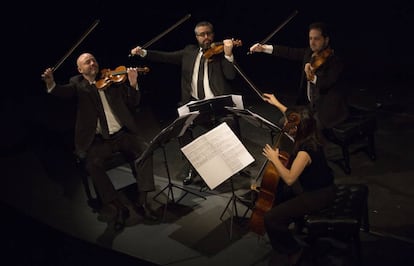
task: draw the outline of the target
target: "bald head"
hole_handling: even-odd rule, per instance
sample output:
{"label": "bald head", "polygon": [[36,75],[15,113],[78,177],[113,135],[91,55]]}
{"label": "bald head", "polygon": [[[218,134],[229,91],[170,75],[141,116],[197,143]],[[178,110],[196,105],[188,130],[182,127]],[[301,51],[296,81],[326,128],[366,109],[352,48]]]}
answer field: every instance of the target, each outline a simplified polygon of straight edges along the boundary
{"label": "bald head", "polygon": [[88,60],[92,59],[96,61],[95,57],[92,54],[88,53],[84,53],[82,54],[78,57],[76,64],[77,63],[77,68],[81,67],[82,64]]}
{"label": "bald head", "polygon": [[99,71],[99,66],[95,58],[92,54],[88,53],[84,53],[79,56],[77,60],[77,64],[78,72],[82,74],[85,78],[91,81],[94,80]]}

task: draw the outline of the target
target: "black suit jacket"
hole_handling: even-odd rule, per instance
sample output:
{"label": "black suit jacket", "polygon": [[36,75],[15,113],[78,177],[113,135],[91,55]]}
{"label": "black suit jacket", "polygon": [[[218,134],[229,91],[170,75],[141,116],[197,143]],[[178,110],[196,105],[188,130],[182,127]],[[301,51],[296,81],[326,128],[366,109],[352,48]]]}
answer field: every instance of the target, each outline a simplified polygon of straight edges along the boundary
{"label": "black suit jacket", "polygon": [[[96,134],[96,130],[98,118],[98,106],[99,96],[95,85],[91,85],[82,75],[78,75],[71,78],[68,84],[62,85],[58,85],[50,92],[54,95],[65,98],[77,97],[77,110],[75,130],[75,148],[78,153],[83,153],[87,151],[91,144]],[[140,99],[140,92],[130,86],[127,82],[124,83],[114,83],[108,86],[105,90],[105,94],[109,104],[114,114],[118,119],[122,126],[126,127],[132,133],[138,134],[139,130],[132,112],[139,103]]]}
{"label": "black suit jacket", "polygon": [[[318,95],[313,107],[323,128],[330,128],[344,121],[348,116],[348,107],[346,91],[342,81],[343,75],[343,64],[338,56],[333,53],[326,60],[315,72],[317,76],[317,81],[314,88]],[[308,104],[309,102],[307,96],[307,81],[304,69],[305,64],[311,62],[312,52],[310,48],[294,48],[277,45],[273,45],[273,55],[292,60],[302,60],[302,73],[297,104]]]}
{"label": "black suit jacket", "polygon": [[[167,52],[151,50],[147,50],[147,54],[145,58],[150,61],[168,63],[181,65],[181,101],[180,105],[185,104],[191,100],[191,83],[195,61],[199,52],[199,47],[195,45],[187,45],[184,49],[171,52]],[[210,86],[214,95],[216,96],[230,94],[232,93],[231,81],[235,79],[236,75],[236,71],[232,63],[227,60],[223,53],[212,56],[208,62],[208,77]]]}

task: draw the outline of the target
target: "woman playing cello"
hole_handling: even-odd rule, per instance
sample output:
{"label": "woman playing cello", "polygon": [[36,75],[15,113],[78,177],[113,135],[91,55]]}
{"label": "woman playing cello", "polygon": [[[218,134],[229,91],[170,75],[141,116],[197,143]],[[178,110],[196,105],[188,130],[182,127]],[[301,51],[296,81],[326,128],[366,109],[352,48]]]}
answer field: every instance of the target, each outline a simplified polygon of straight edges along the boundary
{"label": "woman playing cello", "polygon": [[322,209],[334,200],[334,179],[332,171],[327,163],[319,137],[315,118],[309,108],[304,106],[297,106],[288,108],[284,105],[272,94],[264,93],[264,100],[278,108],[285,115],[286,119],[285,126],[286,130],[295,140],[294,146],[286,167],[277,148],[273,148],[267,143],[263,150],[263,155],[273,164],[281,178],[287,186],[291,187],[295,186],[294,192],[292,196],[284,201],[274,205],[264,216],[264,225],[271,244],[274,251],[270,265],[277,259],[279,264],[282,257],[289,265],[294,265],[298,262],[303,250],[292,234],[288,227],[290,223],[302,217],[306,214]]}

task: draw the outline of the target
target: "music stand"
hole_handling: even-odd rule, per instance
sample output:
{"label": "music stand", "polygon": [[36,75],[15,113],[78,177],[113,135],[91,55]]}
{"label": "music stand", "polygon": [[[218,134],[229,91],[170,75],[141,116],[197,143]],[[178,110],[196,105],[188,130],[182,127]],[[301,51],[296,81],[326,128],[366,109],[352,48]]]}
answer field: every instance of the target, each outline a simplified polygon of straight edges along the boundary
{"label": "music stand", "polygon": [[270,131],[271,139],[273,143],[273,139],[276,134],[281,132],[282,130],[279,126],[273,123],[259,115],[247,109],[243,109],[231,107],[227,107],[225,108],[236,115],[236,116],[240,117],[254,126],[260,128],[266,129]]}
{"label": "music stand", "polygon": [[249,210],[253,207],[251,203],[237,195],[236,195],[234,187],[233,178],[232,180],[233,176],[228,179],[230,180],[231,192],[232,194],[230,198],[222,212],[220,216],[220,220],[223,221],[223,217],[226,211],[230,208],[231,208],[230,213],[230,221],[229,238],[232,239],[233,225],[233,220],[235,216],[240,217],[238,214],[237,203],[238,201],[242,204],[246,207],[247,207],[242,217],[240,218],[245,218]]}
{"label": "music stand", "polygon": [[[148,156],[152,156],[154,151],[159,148],[161,148],[163,152],[164,162],[166,168],[168,183],[161,191],[154,195],[153,199],[160,203],[157,199],[158,196],[166,190],[168,190],[167,197],[167,202],[164,209],[166,209],[168,204],[168,200],[171,196],[171,200],[173,203],[177,203],[189,193],[202,198],[205,199],[207,198],[203,196],[177,185],[172,182],[167,160],[165,145],[170,141],[183,135],[185,131],[192,122],[198,115],[198,113],[189,113],[179,117],[164,129],[152,139],[148,147],[142,154],[135,162],[136,165],[144,161]],[[176,202],[173,191],[173,187],[179,189],[185,192]]]}
{"label": "music stand", "polygon": [[196,102],[191,104],[188,104],[187,107],[188,107],[190,112],[197,111],[201,113],[208,113],[210,112],[216,115],[220,115],[226,112],[226,108],[224,107],[229,106],[233,106],[235,105],[232,99],[232,95],[227,95],[227,96],[211,98],[210,99],[202,100]]}
{"label": "music stand", "polygon": [[[282,128],[259,115],[247,109],[243,109],[231,107],[225,107],[230,111],[256,127],[266,129],[270,131],[271,143],[274,141],[274,137],[278,134],[282,133]],[[248,191],[245,195],[241,196],[235,196],[238,201],[242,202],[246,206],[247,206],[245,202],[243,202],[243,198],[252,198],[252,191]],[[266,166],[267,161],[266,161],[261,167],[255,179],[257,183],[257,181],[261,176]],[[284,136],[288,137],[288,138],[293,144],[294,140],[290,135],[283,131]],[[247,209],[243,216],[244,217],[247,213],[249,209]],[[226,208],[231,203],[229,202]],[[236,210],[236,216],[237,214],[237,208]]]}
{"label": "music stand", "polygon": [[[234,211],[238,216],[235,206],[237,200],[241,201],[236,195],[234,189],[232,177],[255,160],[235,134],[225,122],[223,123],[199,137],[192,142],[181,148],[184,154],[203,179],[210,189],[214,189],[227,180],[230,179],[232,194],[224,210],[220,217],[221,220],[227,209],[231,206],[231,222],[233,222]],[[232,234],[232,228],[231,226],[230,238]]]}

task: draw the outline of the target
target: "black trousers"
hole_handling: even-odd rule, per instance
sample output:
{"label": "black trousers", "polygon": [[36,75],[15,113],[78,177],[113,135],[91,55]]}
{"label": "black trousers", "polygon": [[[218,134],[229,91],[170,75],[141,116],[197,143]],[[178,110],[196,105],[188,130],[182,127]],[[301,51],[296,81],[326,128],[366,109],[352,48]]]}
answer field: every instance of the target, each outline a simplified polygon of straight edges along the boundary
{"label": "black trousers", "polygon": [[[146,149],[148,145],[145,141],[138,136],[127,132],[118,133],[110,139],[103,139],[101,136],[97,135],[87,153],[85,160],[85,166],[95,185],[104,205],[116,199],[118,195],[106,171],[105,162],[116,152],[122,152],[129,162],[138,158]],[[137,167],[131,170],[133,172],[137,181],[138,192],[155,190],[155,186],[153,172],[153,159],[151,155]]]}
{"label": "black trousers", "polygon": [[321,189],[309,192],[304,192],[290,199],[276,205],[269,211],[265,214],[264,219],[265,228],[273,249],[274,249],[281,253],[290,254],[297,252],[301,248],[295,239],[293,233],[289,228],[289,224],[293,222],[307,214],[320,210],[329,205],[335,199],[335,194],[334,185]]}

